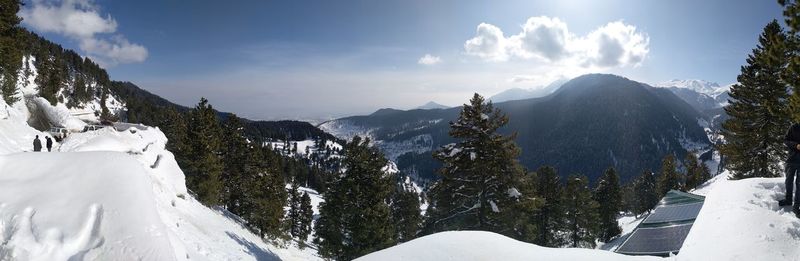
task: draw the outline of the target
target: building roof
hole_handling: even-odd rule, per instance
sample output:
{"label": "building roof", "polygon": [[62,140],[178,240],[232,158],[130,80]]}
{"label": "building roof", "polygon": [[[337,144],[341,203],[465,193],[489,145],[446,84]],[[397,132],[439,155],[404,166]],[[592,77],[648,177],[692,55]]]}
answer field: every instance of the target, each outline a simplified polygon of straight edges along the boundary
{"label": "building roof", "polygon": [[645,255],[668,256],[672,253],[678,253],[682,245],[703,205],[705,197],[675,190],[670,190],[654,209],[634,230],[615,252],[631,255]]}

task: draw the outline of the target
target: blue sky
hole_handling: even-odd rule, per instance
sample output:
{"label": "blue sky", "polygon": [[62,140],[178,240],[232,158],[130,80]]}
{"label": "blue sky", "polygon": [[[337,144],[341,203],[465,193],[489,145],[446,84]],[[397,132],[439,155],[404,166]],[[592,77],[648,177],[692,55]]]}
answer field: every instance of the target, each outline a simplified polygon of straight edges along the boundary
{"label": "blue sky", "polygon": [[[112,79],[130,81],[150,91],[184,105],[191,105],[204,95],[218,108],[256,119],[276,119],[285,118],[316,119],[369,113],[382,107],[411,108],[431,100],[448,105],[460,105],[474,92],[490,96],[508,88],[535,88],[556,79],[592,72],[616,73],[645,83],[656,83],[672,79],[702,79],[727,84],[734,82],[761,29],[772,19],[782,19],[780,6],[774,1],[647,1],[631,0],[589,1],[232,1],[185,1],[37,0],[28,2],[22,13],[26,20],[23,25],[67,47],[98,60],[107,67]],[[70,18],[76,13],[85,19],[76,25]]]}

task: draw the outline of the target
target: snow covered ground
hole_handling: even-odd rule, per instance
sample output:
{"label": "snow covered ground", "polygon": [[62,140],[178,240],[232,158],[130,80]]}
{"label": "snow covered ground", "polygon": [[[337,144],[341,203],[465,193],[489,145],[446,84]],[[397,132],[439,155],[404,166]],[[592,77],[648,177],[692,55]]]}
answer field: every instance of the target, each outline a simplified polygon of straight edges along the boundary
{"label": "snow covered ground", "polygon": [[369,254],[356,260],[367,261],[420,260],[457,260],[461,261],[496,260],[512,261],[517,260],[579,261],[583,260],[592,261],[617,260],[659,260],[663,258],[653,257],[645,257],[627,256],[607,251],[590,249],[570,248],[547,248],[515,240],[495,233],[479,231],[453,231],[439,233],[423,237],[383,250]]}
{"label": "snow covered ground", "polygon": [[24,106],[8,106],[3,103],[0,107],[0,160],[0,260],[318,260],[313,249],[300,250],[294,247],[281,247],[265,242],[242,226],[237,218],[222,210],[211,209],[199,203],[186,190],[183,174],[169,151],[165,150],[166,138],[158,128],[132,129],[119,132],[110,128],[90,132],[73,134],[56,146],[58,152],[28,152],[33,135],[45,135],[27,125]]}

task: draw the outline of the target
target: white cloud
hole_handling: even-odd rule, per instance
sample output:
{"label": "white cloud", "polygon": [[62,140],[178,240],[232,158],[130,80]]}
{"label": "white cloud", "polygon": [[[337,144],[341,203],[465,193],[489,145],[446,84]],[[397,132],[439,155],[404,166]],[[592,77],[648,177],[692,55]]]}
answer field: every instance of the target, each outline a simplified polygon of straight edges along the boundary
{"label": "white cloud", "polygon": [[505,38],[501,29],[491,24],[481,23],[477,28],[476,36],[473,38],[465,42],[464,47],[467,53],[473,55],[477,56],[490,61],[506,61],[509,57],[508,51],[506,46],[508,45],[508,39]]}
{"label": "white cloud", "polygon": [[441,58],[437,56],[434,56],[429,54],[425,54],[423,57],[419,58],[418,63],[418,64],[427,65],[434,65],[442,62]]}
{"label": "white cloud", "polygon": [[57,33],[77,41],[81,50],[88,56],[97,62],[105,66],[111,66],[121,63],[143,62],[148,54],[146,48],[138,44],[131,43],[121,35],[116,33],[118,24],[110,15],[103,16],[92,0],[66,0],[62,1],[42,0],[35,0],[30,4],[25,6],[19,13],[25,24],[40,32]]}
{"label": "white cloud", "polygon": [[608,68],[640,65],[644,60],[649,52],[649,38],[645,33],[638,31],[635,26],[626,24],[621,21],[612,22],[596,29],[584,36],[576,36],[569,31],[566,23],[557,18],[541,16],[529,18],[522,27],[522,31],[517,34],[505,37],[501,29],[491,24],[482,23],[478,26],[476,36],[466,41],[464,47],[467,54],[479,57],[487,61],[506,61],[512,58],[524,60],[533,59],[552,65],[569,65],[590,68]]}

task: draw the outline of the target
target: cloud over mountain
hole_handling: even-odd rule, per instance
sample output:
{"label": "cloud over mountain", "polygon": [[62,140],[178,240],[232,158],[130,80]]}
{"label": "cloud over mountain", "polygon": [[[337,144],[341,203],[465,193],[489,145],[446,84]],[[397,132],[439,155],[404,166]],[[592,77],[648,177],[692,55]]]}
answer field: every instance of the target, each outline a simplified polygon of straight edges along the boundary
{"label": "cloud over mountain", "polygon": [[104,66],[111,66],[122,63],[132,63],[144,61],[148,55],[148,51],[144,46],[130,42],[122,35],[117,33],[118,22],[109,15],[102,15],[98,6],[91,0],[66,0],[62,1],[42,0],[34,0],[18,13],[23,19],[23,23],[40,32],[55,33],[65,36],[78,42],[80,49],[89,57]]}
{"label": "cloud over mountain", "polygon": [[511,59],[534,60],[549,64],[574,65],[589,68],[609,68],[614,67],[637,66],[643,62],[649,52],[649,36],[632,25],[619,21],[611,22],[596,29],[584,36],[575,35],[569,31],[567,24],[558,18],[541,16],[529,18],[523,26],[521,32],[507,37],[499,27],[485,23],[479,24],[476,30],[476,35],[465,42],[464,47],[467,54],[481,58],[487,61],[498,62],[507,61]]}

